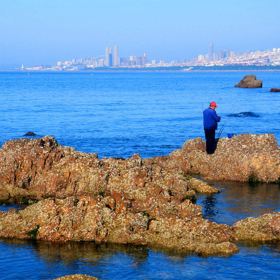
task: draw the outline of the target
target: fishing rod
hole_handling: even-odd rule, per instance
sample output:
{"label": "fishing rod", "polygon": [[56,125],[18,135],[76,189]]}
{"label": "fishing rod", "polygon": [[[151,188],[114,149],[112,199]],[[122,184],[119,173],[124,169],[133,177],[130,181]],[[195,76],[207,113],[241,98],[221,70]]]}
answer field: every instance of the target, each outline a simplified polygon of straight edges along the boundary
{"label": "fishing rod", "polygon": [[223,124],[220,129],[218,133],[218,135],[217,139],[219,139],[224,129],[225,125]]}

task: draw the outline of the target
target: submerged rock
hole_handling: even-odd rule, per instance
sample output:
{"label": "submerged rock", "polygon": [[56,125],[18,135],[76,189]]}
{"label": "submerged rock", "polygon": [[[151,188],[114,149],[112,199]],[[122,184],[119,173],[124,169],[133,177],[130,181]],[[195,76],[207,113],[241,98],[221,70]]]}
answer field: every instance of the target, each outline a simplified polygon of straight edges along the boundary
{"label": "submerged rock", "polygon": [[280,88],[272,88],[271,87],[270,92],[280,92]]}
{"label": "submerged rock", "polygon": [[242,112],[238,113],[235,113],[226,115],[229,117],[236,117],[241,118],[252,117],[256,118],[260,117],[260,115],[256,113],[252,112]]}
{"label": "submerged rock", "polygon": [[36,136],[36,133],[35,133],[31,131],[30,131],[26,133],[22,136]]}
{"label": "submerged rock", "polygon": [[274,213],[265,214],[259,217],[255,218],[247,218],[242,220],[235,223],[233,227],[236,239],[239,241],[252,241],[256,242],[273,241],[280,241],[280,212]]}
{"label": "submerged rock", "polygon": [[261,80],[257,80],[255,75],[246,75],[239,83],[235,85],[235,87],[244,88],[261,88],[262,86],[262,82]]}

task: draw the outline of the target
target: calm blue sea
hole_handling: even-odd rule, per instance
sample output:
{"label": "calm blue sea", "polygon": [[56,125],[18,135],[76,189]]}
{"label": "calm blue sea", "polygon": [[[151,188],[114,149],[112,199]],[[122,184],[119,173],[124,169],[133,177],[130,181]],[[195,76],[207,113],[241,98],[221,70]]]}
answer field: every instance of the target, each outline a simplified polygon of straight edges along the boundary
{"label": "calm blue sea", "polygon": [[[78,150],[88,152],[97,152],[100,157],[128,157],[138,152],[142,157],[165,155],[178,148],[188,139],[196,137],[203,137],[202,120],[202,112],[213,99],[218,103],[217,113],[223,118],[219,128],[224,127],[222,136],[226,137],[227,133],[273,133],[280,143],[280,93],[269,93],[271,87],[280,87],[280,72],[268,71],[253,72],[263,81],[264,87],[260,89],[238,89],[233,86],[246,74],[252,74],[248,70],[235,72],[210,71],[192,72],[144,72],[52,73],[0,72],[0,143],[22,137],[27,131],[34,131],[38,136],[53,135],[63,145],[73,146]],[[86,273],[104,279],[279,279],[280,244],[253,245],[240,244],[240,253],[227,258],[221,257],[204,258],[192,255],[184,256],[171,252],[158,251],[140,247],[104,245],[98,246],[91,243],[83,243],[53,244],[41,242],[36,243],[12,240],[1,240],[0,245],[0,279],[51,279],[65,274]],[[198,197],[198,202],[203,208],[204,216],[214,221],[231,224],[237,220],[249,216],[254,216],[273,211],[280,211],[280,189],[278,185],[269,185],[265,184],[254,186],[232,183],[215,183],[222,191],[219,195]],[[1,205],[0,210],[5,210],[9,207]]]}
{"label": "calm blue sea", "polygon": [[[218,112],[222,117],[221,127],[224,124],[224,134],[229,133],[274,133],[280,141],[280,93],[270,93],[269,88],[274,87],[280,87],[280,72],[257,72],[257,77],[263,80],[265,88],[257,89],[238,89],[233,87],[247,72],[201,72],[145,73],[0,73],[0,143],[15,137],[20,137],[28,131],[33,131],[39,135],[54,135],[61,144],[73,146],[79,150],[89,152],[96,152],[102,157],[106,156],[127,157],[137,152],[144,157],[166,154],[182,145],[186,139],[203,136],[201,114],[212,99],[218,103]],[[253,111],[254,117],[231,117],[227,115]]]}

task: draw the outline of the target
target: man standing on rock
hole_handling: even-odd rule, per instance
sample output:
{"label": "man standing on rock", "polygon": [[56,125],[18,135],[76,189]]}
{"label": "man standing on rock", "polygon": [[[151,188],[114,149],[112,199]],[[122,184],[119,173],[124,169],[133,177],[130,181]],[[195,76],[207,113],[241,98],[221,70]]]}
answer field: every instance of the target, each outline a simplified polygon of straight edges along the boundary
{"label": "man standing on rock", "polygon": [[216,147],[215,132],[217,128],[217,123],[220,122],[221,118],[222,117],[218,116],[215,110],[217,106],[216,102],[212,101],[209,106],[209,108],[205,109],[203,112],[203,119],[204,127],[206,142],[206,150],[208,154],[213,154],[215,151]]}

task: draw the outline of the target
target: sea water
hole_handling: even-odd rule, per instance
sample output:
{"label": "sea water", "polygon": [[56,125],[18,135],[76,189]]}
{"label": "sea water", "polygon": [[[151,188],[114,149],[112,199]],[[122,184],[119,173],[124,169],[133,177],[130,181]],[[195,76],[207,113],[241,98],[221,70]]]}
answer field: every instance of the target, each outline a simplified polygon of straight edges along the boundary
{"label": "sea water", "polygon": [[[13,72],[0,73],[0,142],[21,138],[27,131],[34,131],[38,136],[53,135],[61,144],[75,147],[78,151],[95,152],[101,157],[129,157],[137,152],[143,157],[166,155],[175,149],[180,148],[186,140],[196,137],[203,137],[202,112],[213,99],[218,103],[217,113],[223,117],[219,129],[223,127],[222,138],[231,133],[235,135],[243,133],[273,133],[280,142],[280,93],[269,93],[271,87],[280,87],[280,73],[272,71],[254,72],[258,78],[263,80],[264,87],[259,89],[240,89],[233,86],[249,71],[216,71],[189,72],[129,72],[43,73]],[[230,257],[212,257],[204,258],[193,255],[180,255],[175,252],[156,251],[145,247],[106,245],[96,245],[91,242],[59,244],[53,244],[45,242],[30,242],[14,240],[1,240],[0,245],[0,279],[51,279],[65,274],[84,273],[104,279],[240,279],[279,279],[280,243],[260,245],[239,244],[240,252]],[[206,218],[221,223],[232,224],[239,219],[249,216],[257,216],[267,212],[280,211],[280,186],[267,184],[255,185],[213,182],[222,192],[212,196],[200,196],[197,203],[203,207],[203,213]],[[7,210],[8,206],[2,205],[0,210]]]}
{"label": "sea water", "polygon": [[234,84],[242,78],[245,72],[214,72],[136,73],[24,73],[0,73],[0,142],[23,136],[28,131],[32,131],[41,136],[46,135],[54,135],[61,144],[72,146],[81,151],[92,152],[97,152],[100,157],[128,157],[135,153],[139,153],[143,157],[150,157],[158,155],[165,155],[179,147],[188,139],[196,137],[203,137],[202,116],[202,111],[208,107],[210,101],[215,100],[218,105],[217,112],[223,117],[219,127],[224,127],[222,136],[232,133],[236,134],[245,133],[273,133],[280,141],[280,93],[270,93],[269,88],[280,86],[280,72],[258,72],[256,76],[264,81],[264,87],[256,89],[246,89],[234,88]]}

